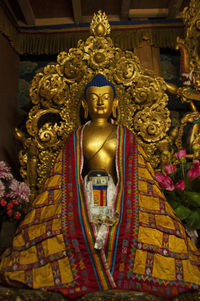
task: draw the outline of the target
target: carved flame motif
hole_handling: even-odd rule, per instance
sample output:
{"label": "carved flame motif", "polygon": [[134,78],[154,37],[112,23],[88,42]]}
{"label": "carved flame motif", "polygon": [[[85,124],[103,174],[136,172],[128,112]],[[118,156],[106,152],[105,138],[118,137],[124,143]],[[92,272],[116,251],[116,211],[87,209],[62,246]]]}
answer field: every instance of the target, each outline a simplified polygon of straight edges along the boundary
{"label": "carved flame motif", "polygon": [[94,14],[93,18],[90,25],[90,31],[94,36],[101,37],[108,35],[109,35],[111,30],[110,25],[108,21],[108,19],[104,11],[103,14],[100,9],[97,14]]}

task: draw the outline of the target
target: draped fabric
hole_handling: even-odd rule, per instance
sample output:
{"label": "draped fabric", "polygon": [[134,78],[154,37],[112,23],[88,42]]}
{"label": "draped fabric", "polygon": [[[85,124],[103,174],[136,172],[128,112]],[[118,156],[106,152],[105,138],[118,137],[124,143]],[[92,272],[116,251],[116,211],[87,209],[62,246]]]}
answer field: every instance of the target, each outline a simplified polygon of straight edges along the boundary
{"label": "draped fabric", "polygon": [[25,285],[32,288],[59,291],[68,297],[75,298],[89,292],[111,289],[136,290],[147,292],[167,297],[172,297],[185,291],[198,289],[200,282],[200,253],[187,236],[183,226],[178,219],[160,191],[157,183],[154,179],[153,170],[143,150],[137,143],[133,134],[123,126],[118,126],[118,142],[116,155],[117,189],[114,204],[115,210],[119,211],[119,219],[109,230],[103,250],[94,250],[95,234],[93,226],[89,221],[87,204],[85,197],[81,172],[83,167],[82,140],[83,128],[79,128],[67,139],[66,144],[59,156],[49,177],[26,217],[19,227],[13,242],[13,247],[5,251],[0,264],[1,276],[1,282],[14,286]]}

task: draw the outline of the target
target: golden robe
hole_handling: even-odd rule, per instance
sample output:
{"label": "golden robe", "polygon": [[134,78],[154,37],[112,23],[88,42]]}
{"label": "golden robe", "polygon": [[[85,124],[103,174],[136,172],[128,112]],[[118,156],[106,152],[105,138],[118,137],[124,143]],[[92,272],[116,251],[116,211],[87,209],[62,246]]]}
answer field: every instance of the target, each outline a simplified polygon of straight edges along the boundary
{"label": "golden robe", "polygon": [[19,226],[11,248],[6,250],[2,256],[0,267],[0,282],[15,286],[23,285],[36,289],[56,290],[73,299],[88,292],[115,288],[119,289],[138,290],[168,297],[172,297],[185,291],[198,289],[200,284],[200,253],[187,236],[183,226],[162,194],[155,179],[153,170],[143,150],[137,143],[133,134],[123,126],[118,126],[118,143],[116,155],[116,168],[118,180],[114,207],[119,213],[119,220],[109,229],[104,249],[99,251],[94,248],[95,236],[93,225],[89,221],[81,174],[83,166],[82,141],[83,128],[79,128],[67,139],[65,147],[57,158],[53,169],[25,218]]}

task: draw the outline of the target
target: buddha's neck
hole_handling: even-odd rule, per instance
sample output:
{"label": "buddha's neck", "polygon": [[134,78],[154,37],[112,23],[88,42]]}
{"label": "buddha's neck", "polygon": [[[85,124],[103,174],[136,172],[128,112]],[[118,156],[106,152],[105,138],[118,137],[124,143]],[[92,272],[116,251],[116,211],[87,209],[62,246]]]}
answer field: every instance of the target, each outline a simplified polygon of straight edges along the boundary
{"label": "buddha's neck", "polygon": [[91,126],[100,127],[105,127],[103,128],[108,127],[111,125],[108,121],[107,119],[103,118],[96,118],[92,120],[90,124]]}

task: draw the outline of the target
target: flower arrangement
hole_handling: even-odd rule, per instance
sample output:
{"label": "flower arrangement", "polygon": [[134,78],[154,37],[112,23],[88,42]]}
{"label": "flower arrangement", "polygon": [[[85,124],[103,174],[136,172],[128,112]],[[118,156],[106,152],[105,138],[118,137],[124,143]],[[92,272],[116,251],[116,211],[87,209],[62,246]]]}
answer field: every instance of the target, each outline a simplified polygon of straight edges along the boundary
{"label": "flower arrangement", "polygon": [[23,182],[20,182],[13,178],[12,173],[11,175],[10,169],[5,163],[4,161],[0,161],[0,215],[1,221],[4,220],[9,220],[11,221],[16,220],[20,220],[23,216],[25,214],[25,210],[29,201],[30,191],[29,187]]}
{"label": "flower arrangement", "polygon": [[183,223],[191,229],[200,229],[200,160],[193,160],[193,162],[187,162],[186,158],[187,155],[185,150],[179,150],[175,155],[171,157],[170,153],[166,151],[162,153],[168,157],[170,163],[164,166],[164,173],[157,172],[155,176],[160,185],[164,192],[166,198],[177,215]]}

